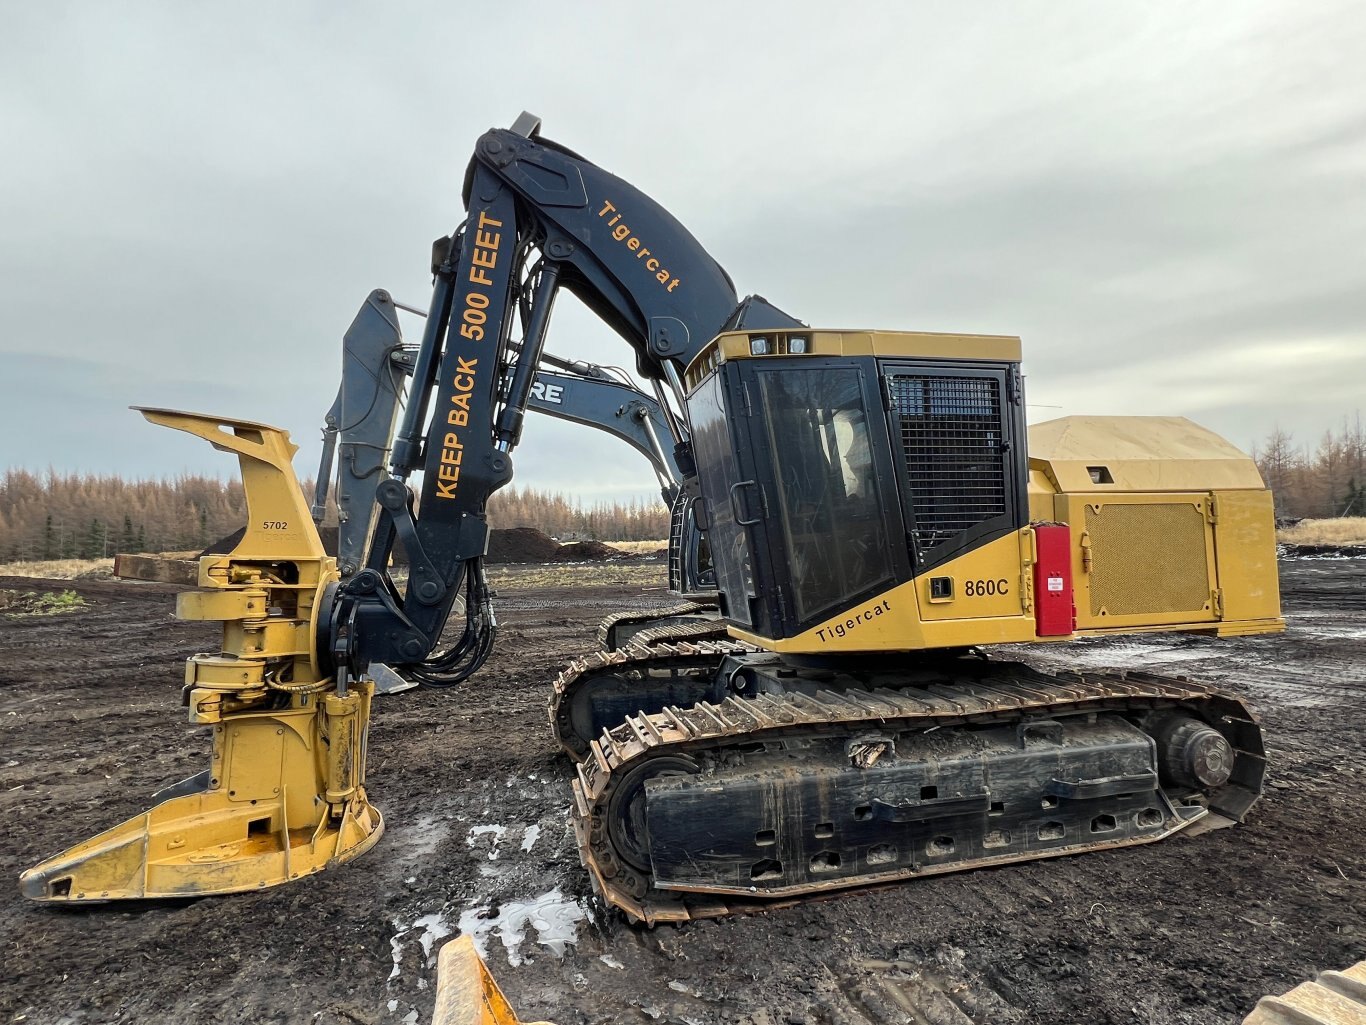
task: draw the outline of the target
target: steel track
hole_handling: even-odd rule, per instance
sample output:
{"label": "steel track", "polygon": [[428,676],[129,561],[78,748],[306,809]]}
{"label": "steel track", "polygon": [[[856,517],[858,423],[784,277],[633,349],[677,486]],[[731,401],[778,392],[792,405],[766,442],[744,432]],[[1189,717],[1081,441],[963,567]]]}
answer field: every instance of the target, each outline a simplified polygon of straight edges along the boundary
{"label": "steel track", "polygon": [[611,639],[613,629],[620,624],[627,624],[695,613],[710,607],[696,602],[684,602],[670,607],[660,609],[619,611],[608,615],[600,621],[597,630],[597,638],[600,646],[605,650],[612,650]]}
{"label": "steel track", "polygon": [[[661,891],[618,856],[611,843],[608,819],[612,795],[624,777],[649,760],[673,755],[696,756],[734,745],[844,735],[873,726],[894,732],[1007,723],[1022,718],[1099,712],[1138,713],[1177,707],[1208,721],[1226,736],[1236,752],[1231,782],[1206,794],[1208,810],[1187,811],[1170,829],[1140,837],[1000,855],[937,869],[952,871],[1157,840],[1207,818],[1222,824],[1240,820],[1260,795],[1265,762],[1259,721],[1239,698],[1183,679],[1138,672],[1111,674],[1045,674],[1023,664],[1002,662],[987,676],[920,688],[824,691],[812,696],[798,692],[699,703],[691,708],[669,707],[657,714],[633,715],[592,742],[577,769],[572,817],[581,857],[601,895],[631,918],[646,923],[704,918],[791,904],[836,890],[860,889],[936,872],[936,867],[898,868],[880,874],[788,888],[778,895]],[[573,662],[557,679],[551,706],[551,723],[563,740],[569,696],[599,673],[637,675],[645,688],[651,675],[714,673],[726,655],[754,652],[752,647],[731,640],[658,644],[597,653]]]}

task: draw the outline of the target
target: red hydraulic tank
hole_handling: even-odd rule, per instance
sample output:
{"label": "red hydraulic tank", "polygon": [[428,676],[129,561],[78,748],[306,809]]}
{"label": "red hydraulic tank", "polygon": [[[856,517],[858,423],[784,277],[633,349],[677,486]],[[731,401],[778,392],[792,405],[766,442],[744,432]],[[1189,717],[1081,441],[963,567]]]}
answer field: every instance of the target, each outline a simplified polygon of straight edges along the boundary
{"label": "red hydraulic tank", "polygon": [[1034,588],[1037,635],[1042,636],[1063,636],[1071,634],[1075,627],[1075,612],[1070,543],[1070,528],[1065,524],[1034,525],[1037,559],[1034,568]]}

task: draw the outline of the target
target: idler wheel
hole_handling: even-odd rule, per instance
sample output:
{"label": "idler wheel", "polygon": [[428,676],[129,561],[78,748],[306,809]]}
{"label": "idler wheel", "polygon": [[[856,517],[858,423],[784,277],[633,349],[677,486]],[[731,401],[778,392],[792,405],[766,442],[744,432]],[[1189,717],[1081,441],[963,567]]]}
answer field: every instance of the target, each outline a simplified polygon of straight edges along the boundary
{"label": "idler wheel", "polygon": [[[560,738],[579,755],[586,754],[592,741],[600,736],[605,725],[616,725],[624,715],[634,711],[613,715],[615,705],[626,706],[631,704],[631,695],[640,689],[639,683],[619,675],[604,673],[582,683],[571,697],[566,718],[571,734]],[[597,705],[608,705],[608,712],[605,716]]]}
{"label": "idler wheel", "polygon": [[1192,717],[1178,716],[1166,721],[1155,734],[1163,778],[1172,784],[1200,789],[1217,788],[1227,783],[1231,776],[1235,758],[1234,750],[1228,740],[1217,730],[1208,724]]}
{"label": "idler wheel", "polygon": [[646,814],[646,783],[651,779],[695,774],[700,770],[692,759],[676,755],[665,755],[645,761],[627,774],[609,797],[607,812],[607,827],[610,844],[619,858],[648,877],[651,873],[650,844]]}
{"label": "idler wheel", "polygon": [[601,736],[603,730],[617,727],[629,716],[641,713],[654,714],[671,705],[688,707],[714,692],[710,677],[695,679],[681,675],[670,678],[651,678],[629,670],[616,672],[599,672],[578,682],[557,714],[556,729],[562,743],[577,759],[586,756],[592,741]]}

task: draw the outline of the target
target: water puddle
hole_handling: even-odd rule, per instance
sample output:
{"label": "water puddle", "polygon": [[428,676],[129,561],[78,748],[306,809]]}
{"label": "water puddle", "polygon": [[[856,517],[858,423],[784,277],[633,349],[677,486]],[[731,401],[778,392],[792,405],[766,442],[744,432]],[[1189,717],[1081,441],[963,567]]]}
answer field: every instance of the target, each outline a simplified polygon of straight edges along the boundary
{"label": "water puddle", "polygon": [[1158,649],[1144,656],[1146,661],[1156,664],[1164,664],[1205,660],[1219,657],[1217,653],[1204,648],[1173,648],[1169,649]]}
{"label": "water puddle", "polygon": [[1366,639],[1366,628],[1354,626],[1315,625],[1310,626],[1298,625],[1296,631],[1299,636],[1333,640],[1359,640]]}
{"label": "water puddle", "polygon": [[450,828],[448,823],[436,815],[420,815],[414,822],[389,828],[386,843],[401,847],[405,855],[423,857],[434,854],[438,846],[449,834]]}
{"label": "water puddle", "polygon": [[392,922],[395,932],[390,939],[392,963],[392,968],[389,977],[390,981],[401,978],[405,944],[415,939],[421,947],[427,963],[431,963],[439,941],[452,934],[453,930],[440,911],[419,917],[409,927],[396,919]]}
{"label": "water puddle", "polygon": [[452,929],[441,913],[437,912],[418,918],[413,925],[412,930],[422,930],[418,938],[426,957],[430,960],[432,956],[437,942],[452,933]]}
{"label": "water puddle", "polygon": [[394,920],[395,935],[390,938],[393,967],[389,976],[389,982],[401,977],[401,966],[403,958],[403,943],[402,938],[408,929],[400,921]]}
{"label": "water puddle", "polygon": [[1200,661],[1216,657],[1216,653],[1203,646],[1161,647],[1144,643],[1110,644],[1083,647],[1079,645],[1067,651],[1067,661],[1071,666],[1091,668],[1117,668],[1122,669],[1140,665],[1145,668],[1170,664]]}
{"label": "water puddle", "polygon": [[480,844],[482,837],[489,837],[489,848],[487,854],[488,860],[496,860],[499,855],[499,845],[506,836],[507,830],[505,826],[494,824],[471,826],[466,839],[467,846],[473,848]]}
{"label": "water puddle", "polygon": [[568,899],[557,886],[548,892],[526,901],[508,901],[501,904],[496,914],[491,914],[491,906],[470,908],[461,913],[458,923],[459,934],[472,936],[481,956],[486,957],[489,937],[496,936],[501,941],[511,967],[519,966],[524,960],[520,950],[531,930],[536,943],[547,948],[557,956],[563,956],[568,945],[576,943],[578,938],[578,924],[589,917],[584,902]]}

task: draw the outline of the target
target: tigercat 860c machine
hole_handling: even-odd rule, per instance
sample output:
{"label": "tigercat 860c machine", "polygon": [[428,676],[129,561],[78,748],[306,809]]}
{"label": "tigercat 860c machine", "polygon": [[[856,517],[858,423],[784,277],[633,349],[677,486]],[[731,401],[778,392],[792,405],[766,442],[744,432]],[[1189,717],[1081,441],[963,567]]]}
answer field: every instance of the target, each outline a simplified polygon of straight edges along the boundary
{"label": "tigercat 860c machine", "polygon": [[[383,829],[363,785],[373,662],[435,687],[466,680],[486,658],[497,630],[483,568],[488,496],[507,482],[556,293],[568,289],[633,347],[637,368],[665,412],[693,515],[709,541],[724,626],[649,637],[571,664],[555,682],[549,715],[559,743],[578,761],[571,813],[581,856],[602,896],[635,921],[682,921],[918,876],[1142,843],[1241,819],[1260,795],[1265,764],[1259,725],[1241,700],[1196,683],[1142,673],[1053,675],[981,653],[982,645],[1044,643],[1124,632],[1189,631],[1225,636],[1280,631],[1271,498],[1248,457],[1182,418],[1067,418],[1026,431],[1018,338],[980,335],[812,329],[755,295],[740,301],[727,274],[671,214],[626,182],[540,135],[535,117],[481,136],[463,183],[467,220],[433,248],[434,292],[361,569],[343,578],[322,551],[282,432],[261,424],[160,410],[145,414],[239,455],[252,522],[234,552],[202,559],[199,591],[180,596],[180,616],[224,621],[223,649],[189,659],[185,695],[192,720],[212,728],[211,764],[149,811],[26,872],[24,894],[50,903],[223,893],[280,884],[363,853]],[[411,567],[405,587],[390,576],[390,553],[401,542]],[[441,647],[448,614],[463,592],[465,624]]]}

